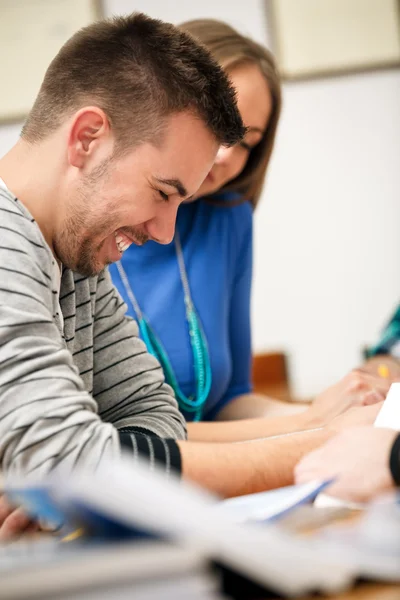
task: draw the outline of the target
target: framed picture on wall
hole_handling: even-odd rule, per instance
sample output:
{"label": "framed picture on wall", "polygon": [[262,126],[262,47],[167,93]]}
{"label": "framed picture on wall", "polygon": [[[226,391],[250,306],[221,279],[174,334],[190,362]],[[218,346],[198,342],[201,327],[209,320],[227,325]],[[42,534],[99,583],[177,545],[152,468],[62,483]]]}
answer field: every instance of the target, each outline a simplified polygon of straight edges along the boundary
{"label": "framed picture on wall", "polygon": [[266,0],[271,24],[270,28],[273,40],[273,48],[284,79],[291,80],[400,65],[400,0]]}
{"label": "framed picture on wall", "polygon": [[0,95],[0,121],[5,122],[17,121],[25,118],[31,108],[40,86],[45,72],[51,61],[65,41],[80,28],[101,17],[101,4],[99,0],[0,0],[0,54],[3,58],[0,62],[0,79],[3,91]]}

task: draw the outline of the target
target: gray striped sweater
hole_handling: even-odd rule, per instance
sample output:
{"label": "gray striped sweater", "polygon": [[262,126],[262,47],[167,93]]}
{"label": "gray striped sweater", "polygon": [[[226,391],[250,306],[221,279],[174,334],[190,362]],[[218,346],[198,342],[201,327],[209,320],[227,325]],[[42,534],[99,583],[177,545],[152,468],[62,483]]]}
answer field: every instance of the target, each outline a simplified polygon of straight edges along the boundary
{"label": "gray striped sweater", "polygon": [[0,464],[3,471],[20,475],[33,472],[40,475],[59,466],[70,468],[76,465],[95,468],[103,458],[117,457],[125,444],[132,453],[144,453],[152,460],[162,460],[167,470],[180,466],[179,449],[173,440],[186,438],[184,420],[179,411],[171,389],[166,385],[160,365],[148,352],[139,337],[136,323],[125,315],[125,305],[112,284],[107,269],[97,277],[86,278],[64,267],[61,279],[57,264],[36,223],[25,207],[7,190],[0,187]]}

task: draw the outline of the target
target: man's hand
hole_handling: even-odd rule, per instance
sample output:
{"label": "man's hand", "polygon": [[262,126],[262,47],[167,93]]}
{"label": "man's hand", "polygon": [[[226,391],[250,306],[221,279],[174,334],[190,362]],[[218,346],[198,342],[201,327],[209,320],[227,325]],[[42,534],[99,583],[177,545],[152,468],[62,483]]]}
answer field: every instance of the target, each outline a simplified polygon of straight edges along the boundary
{"label": "man's hand", "polygon": [[295,481],[300,484],[313,480],[336,478],[335,482],[327,490],[327,494],[347,500],[358,502],[364,502],[376,495],[395,487],[389,468],[389,459],[390,451],[398,432],[388,429],[367,426],[347,429],[327,442],[323,446],[307,455],[301,460],[295,468]]}
{"label": "man's hand", "polygon": [[338,382],[317,396],[311,406],[311,410],[320,417],[325,424],[329,423],[333,419],[350,408],[364,406],[381,402],[385,399],[392,382],[391,380],[357,369],[352,371]]}
{"label": "man's hand", "polygon": [[0,542],[9,541],[20,536],[21,534],[34,532],[39,529],[39,525],[32,522],[31,518],[27,516],[25,512],[20,508],[10,505],[5,496],[3,494],[0,498]]}

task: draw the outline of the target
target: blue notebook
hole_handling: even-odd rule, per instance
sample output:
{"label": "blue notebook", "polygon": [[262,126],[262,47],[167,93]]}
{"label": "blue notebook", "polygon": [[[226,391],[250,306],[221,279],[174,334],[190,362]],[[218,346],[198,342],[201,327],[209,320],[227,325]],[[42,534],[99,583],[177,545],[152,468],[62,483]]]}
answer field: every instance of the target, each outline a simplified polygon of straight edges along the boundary
{"label": "blue notebook", "polygon": [[105,511],[86,502],[80,498],[69,498],[63,502],[62,497],[54,491],[51,486],[41,485],[32,485],[24,487],[6,487],[5,492],[10,502],[17,506],[21,506],[32,519],[44,524],[46,528],[52,530],[58,534],[63,541],[103,541],[123,541],[136,538],[146,538],[159,539],[160,536],[153,535],[143,528],[129,525],[121,521],[114,515],[110,515]]}

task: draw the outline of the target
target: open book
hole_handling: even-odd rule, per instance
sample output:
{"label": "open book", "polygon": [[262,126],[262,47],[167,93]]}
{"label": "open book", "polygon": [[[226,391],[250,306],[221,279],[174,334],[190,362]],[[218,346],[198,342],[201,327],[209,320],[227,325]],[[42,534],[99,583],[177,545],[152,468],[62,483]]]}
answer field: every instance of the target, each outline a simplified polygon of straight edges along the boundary
{"label": "open book", "polygon": [[193,486],[174,478],[166,479],[165,475],[149,471],[148,466],[124,456],[122,460],[104,465],[94,474],[79,472],[69,475],[53,474],[46,483],[9,481],[6,486],[7,493],[40,517],[56,521],[60,519],[94,534],[98,532],[119,538],[129,536],[145,536],[169,541],[208,558],[255,583],[287,596],[292,596],[317,591],[332,593],[345,589],[358,575],[365,575],[359,558],[354,562],[347,557],[343,560],[340,553],[325,546],[321,541],[290,534],[271,524],[238,524],[218,506],[219,499]]}

